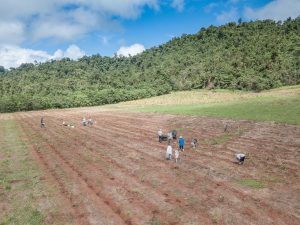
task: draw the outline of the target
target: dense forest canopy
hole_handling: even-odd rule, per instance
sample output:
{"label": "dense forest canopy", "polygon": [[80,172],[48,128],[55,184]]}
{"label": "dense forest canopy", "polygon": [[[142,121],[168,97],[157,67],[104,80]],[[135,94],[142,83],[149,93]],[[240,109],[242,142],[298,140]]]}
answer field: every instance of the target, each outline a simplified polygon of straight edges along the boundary
{"label": "dense forest canopy", "polygon": [[66,58],[62,60],[33,64],[29,63],[23,64],[19,67],[7,70],[0,65],[0,112],[8,112],[52,108],[61,108],[107,104],[164,94],[172,91],[205,88],[222,88],[259,91],[285,85],[300,84],[300,18],[293,19],[288,19],[283,22],[277,22],[270,20],[250,22],[229,23],[221,27],[212,26],[201,29],[198,33],[190,35],[185,34],[178,38],[174,38],[165,44],[149,49],[138,55],[129,57],[103,57],[99,55],[86,56],[76,61]]}

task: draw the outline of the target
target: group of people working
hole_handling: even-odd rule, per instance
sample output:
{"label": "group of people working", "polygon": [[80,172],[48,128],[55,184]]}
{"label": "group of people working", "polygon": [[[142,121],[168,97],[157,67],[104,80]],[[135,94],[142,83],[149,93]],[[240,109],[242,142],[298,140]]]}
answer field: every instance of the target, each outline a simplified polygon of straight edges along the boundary
{"label": "group of people working", "polygon": [[[180,157],[179,156],[181,150],[183,153],[184,149],[185,141],[183,137],[181,135],[178,141],[178,147],[179,148],[175,149],[175,161],[176,163],[180,161]],[[169,141],[166,151],[166,159],[168,160],[172,160],[173,156],[173,150],[172,145]]]}
{"label": "group of people working", "polygon": [[[91,117],[88,119],[87,120],[84,116],[81,122],[82,125],[85,126],[93,126],[95,122],[94,121]],[[41,117],[40,123],[40,127],[43,128],[45,128],[46,127],[44,117]],[[73,123],[69,123],[65,121],[63,121],[62,125],[65,126],[71,127],[73,128],[75,127]]]}
{"label": "group of people working", "polygon": [[[168,133],[168,135],[163,135],[162,129],[159,129],[158,134],[160,144],[166,137],[168,141],[168,145],[166,151],[166,157],[165,155],[166,160],[171,160],[173,157],[173,151],[171,139],[176,139],[176,135],[177,133],[174,129],[173,131]],[[182,135],[179,139],[178,142],[178,149],[175,150],[175,160],[176,164],[179,160],[180,162],[180,156],[179,158],[180,151],[184,151],[185,141]],[[239,164],[243,165],[244,161],[245,161],[246,155],[243,153],[237,153],[239,154],[235,154],[235,156]],[[191,148],[195,148],[198,142],[196,138],[192,138],[191,141]],[[175,132],[175,138],[174,135],[173,135]]]}
{"label": "group of people working", "polygon": [[[178,131],[174,130],[170,132],[166,135],[164,135],[162,129],[159,129],[158,134],[159,141],[160,143],[165,140],[169,141],[168,142],[167,148],[166,151],[166,158],[167,160],[171,160],[173,157],[173,151],[172,144],[172,140],[177,139],[177,132]],[[178,149],[175,150],[175,160],[176,164],[180,159],[179,156],[179,151],[184,151],[185,140],[184,139],[181,135],[178,141]]]}
{"label": "group of people working", "polygon": [[94,120],[92,118],[86,119],[84,116],[82,120],[82,125],[85,126],[93,126],[94,122]]}

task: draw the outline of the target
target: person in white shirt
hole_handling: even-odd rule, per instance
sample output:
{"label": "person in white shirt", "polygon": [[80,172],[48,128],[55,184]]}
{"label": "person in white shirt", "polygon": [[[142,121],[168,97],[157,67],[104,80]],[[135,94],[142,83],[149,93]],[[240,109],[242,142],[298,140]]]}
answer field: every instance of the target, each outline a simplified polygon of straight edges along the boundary
{"label": "person in white shirt", "polygon": [[176,163],[180,160],[179,155],[179,151],[177,148],[175,151],[175,161]]}
{"label": "person in white shirt", "polygon": [[172,140],[173,138],[172,132],[169,132],[168,135],[168,140]]}
{"label": "person in white shirt", "polygon": [[168,144],[171,144],[172,143],[173,135],[172,137],[172,132],[169,132],[168,135]]}
{"label": "person in white shirt", "polygon": [[93,126],[94,122],[92,118],[89,118],[87,122],[87,125],[92,126]]}
{"label": "person in white shirt", "polygon": [[236,154],[236,158],[239,162],[239,164],[243,165],[245,158],[245,154],[241,153],[237,153],[239,154]]}
{"label": "person in white shirt", "polygon": [[172,158],[172,146],[170,145],[167,146],[166,154],[166,158],[167,160],[171,160]]}
{"label": "person in white shirt", "polygon": [[83,117],[82,121],[82,125],[85,126],[87,125],[87,121],[85,117]]}
{"label": "person in white shirt", "polygon": [[163,134],[162,128],[161,130],[160,128],[158,132],[159,142],[162,142],[162,138]]}

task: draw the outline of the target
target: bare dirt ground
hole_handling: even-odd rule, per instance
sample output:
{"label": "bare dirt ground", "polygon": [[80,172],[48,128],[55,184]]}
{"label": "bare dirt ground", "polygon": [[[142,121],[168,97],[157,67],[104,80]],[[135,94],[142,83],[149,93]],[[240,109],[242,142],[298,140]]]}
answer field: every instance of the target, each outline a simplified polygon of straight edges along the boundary
{"label": "bare dirt ground", "polygon": [[[179,116],[150,114],[95,111],[89,114],[80,108],[75,110],[53,110],[37,112],[16,113],[14,116],[23,132],[25,140],[32,155],[38,162],[45,174],[45,179],[58,187],[60,191],[58,198],[63,202],[64,210],[71,214],[72,224],[174,224],[207,225],[211,224],[276,225],[300,225],[300,126],[244,121],[223,120],[204,117]],[[187,143],[193,136],[200,142],[196,149],[190,149],[189,142],[181,156],[181,163],[165,160],[166,142],[158,143],[157,131],[160,127],[165,131],[177,129],[178,135],[183,135]],[[79,124],[83,116],[91,116],[98,122],[92,127],[84,127]],[[240,152],[248,153],[244,166],[235,163],[234,154]],[[39,126],[41,116],[45,118],[46,128],[42,130]],[[243,184],[244,180],[261,184],[259,187]],[[74,123],[75,128],[62,126],[63,121]],[[229,126],[228,132],[224,134],[224,126],[227,122]],[[173,148],[178,146],[173,142]]]}

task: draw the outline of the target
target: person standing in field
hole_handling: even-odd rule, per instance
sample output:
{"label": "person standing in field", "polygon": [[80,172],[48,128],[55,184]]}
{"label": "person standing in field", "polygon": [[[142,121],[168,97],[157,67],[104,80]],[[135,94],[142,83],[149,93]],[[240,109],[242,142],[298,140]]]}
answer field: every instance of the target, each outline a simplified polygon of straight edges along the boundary
{"label": "person standing in field", "polygon": [[171,160],[172,158],[172,146],[169,144],[167,147],[166,154],[166,158],[167,160]]}
{"label": "person standing in field", "polygon": [[85,117],[83,117],[82,121],[82,125],[85,126],[87,126],[87,121]]}
{"label": "person standing in field", "polygon": [[89,126],[93,126],[94,122],[92,118],[90,117],[87,122],[87,123]]}
{"label": "person standing in field", "polygon": [[192,138],[191,141],[191,148],[196,148],[197,144],[197,142],[198,142],[196,138]]}
{"label": "person standing in field", "polygon": [[158,134],[160,144],[162,141],[162,137],[163,133],[162,129],[159,129]]}
{"label": "person standing in field", "polygon": [[171,144],[173,138],[172,133],[173,132],[169,132],[168,135],[168,144]]}
{"label": "person standing in field", "polygon": [[42,128],[45,128],[45,124],[44,119],[42,116],[40,123],[40,127]]}
{"label": "person standing in field", "polygon": [[178,142],[179,146],[179,149],[182,151],[184,151],[185,140],[184,139],[181,135]]}
{"label": "person standing in field", "polygon": [[177,148],[175,151],[175,162],[177,163],[179,160],[180,162],[179,151]]}

